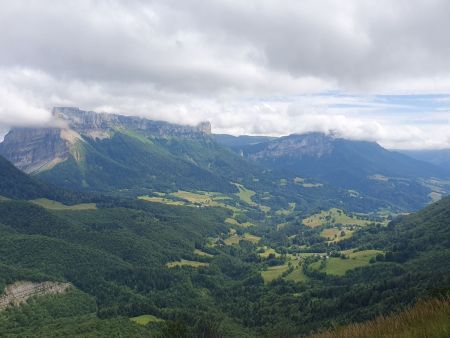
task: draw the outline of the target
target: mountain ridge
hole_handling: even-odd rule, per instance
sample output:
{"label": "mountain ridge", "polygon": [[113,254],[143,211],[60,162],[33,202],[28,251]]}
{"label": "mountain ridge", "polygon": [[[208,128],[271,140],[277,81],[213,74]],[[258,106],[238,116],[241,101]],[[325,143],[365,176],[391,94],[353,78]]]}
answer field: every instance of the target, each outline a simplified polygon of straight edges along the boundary
{"label": "mountain ridge", "polygon": [[211,134],[211,126],[209,122],[203,122],[195,127],[172,124],[165,122],[149,120],[144,118],[88,111],[84,111],[73,107],[55,107],[52,111],[53,119],[52,126],[40,128],[13,128],[5,135],[4,139],[0,144],[0,154],[12,162],[19,168],[27,173],[36,173],[50,169],[66,160],[76,151],[75,146],[77,142],[85,142],[89,139],[100,140],[112,137],[116,131],[127,129],[141,132],[148,136],[161,138],[174,136],[191,138],[200,137]]}

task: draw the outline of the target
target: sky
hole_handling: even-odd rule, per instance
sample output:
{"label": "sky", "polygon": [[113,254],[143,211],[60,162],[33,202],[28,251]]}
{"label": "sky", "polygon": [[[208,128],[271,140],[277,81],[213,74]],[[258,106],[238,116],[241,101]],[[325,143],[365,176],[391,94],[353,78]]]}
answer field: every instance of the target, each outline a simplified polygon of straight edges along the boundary
{"label": "sky", "polygon": [[92,1],[82,0],[0,0],[0,136],[14,126],[39,126],[48,124],[52,106],[76,106],[82,109],[142,116],[159,120],[192,125],[209,119],[215,133],[266,135],[278,136],[311,131],[332,132],[347,138],[375,141],[388,148],[405,149],[427,149],[450,148],[450,1],[442,0],[244,0],[123,1],[105,0]]}

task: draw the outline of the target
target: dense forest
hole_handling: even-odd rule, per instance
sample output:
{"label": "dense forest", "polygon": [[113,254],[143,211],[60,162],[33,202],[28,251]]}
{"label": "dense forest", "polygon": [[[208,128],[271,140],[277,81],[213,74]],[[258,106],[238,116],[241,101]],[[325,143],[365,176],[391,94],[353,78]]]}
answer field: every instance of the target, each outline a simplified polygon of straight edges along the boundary
{"label": "dense forest", "polygon": [[[10,168],[14,175],[3,176],[0,207],[0,289],[18,280],[69,282],[74,286],[68,293],[53,296],[33,298],[23,306],[10,308],[0,313],[0,332],[8,336],[33,334],[37,336],[102,336],[121,335],[165,337],[257,337],[293,337],[335,325],[363,321],[407,307],[424,297],[446,294],[450,283],[449,266],[450,246],[450,199],[444,199],[415,214],[396,218],[385,225],[373,220],[355,230],[352,236],[335,242],[328,241],[319,235],[323,227],[311,228],[286,215],[270,221],[286,221],[284,228],[276,229],[251,209],[237,218],[241,221],[259,222],[259,226],[247,229],[258,241],[241,240],[232,245],[211,244],[211,238],[223,238],[226,244],[232,224],[225,222],[234,212],[224,207],[197,207],[156,203],[119,197],[106,197],[78,194],[79,199],[94,204],[94,208],[84,208],[82,204],[57,209],[24,200],[30,197],[46,196],[48,187]],[[352,259],[342,254],[349,251],[356,252],[376,251],[369,264],[351,269],[339,276],[327,273],[325,256],[345,262]],[[261,272],[288,262],[289,269],[268,283]],[[303,254],[307,256],[300,266],[294,267],[288,258]],[[302,282],[286,278],[295,268],[305,276]],[[138,325],[128,318],[155,317],[147,325]],[[273,254],[262,255],[262,247],[272,247]],[[238,228],[235,237],[246,232]],[[11,186],[18,190],[11,194]]]}

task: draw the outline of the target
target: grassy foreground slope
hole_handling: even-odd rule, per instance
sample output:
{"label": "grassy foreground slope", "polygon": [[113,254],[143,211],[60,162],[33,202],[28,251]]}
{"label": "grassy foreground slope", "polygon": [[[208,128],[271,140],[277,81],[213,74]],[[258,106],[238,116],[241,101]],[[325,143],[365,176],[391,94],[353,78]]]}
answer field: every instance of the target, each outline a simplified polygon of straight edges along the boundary
{"label": "grassy foreground slope", "polygon": [[383,338],[390,337],[394,338],[409,337],[429,337],[444,338],[450,336],[450,297],[442,299],[432,299],[420,302],[411,308],[399,313],[379,317],[372,321],[357,324],[353,324],[334,330],[318,334],[312,335],[311,338],[364,338],[368,337],[375,338]]}

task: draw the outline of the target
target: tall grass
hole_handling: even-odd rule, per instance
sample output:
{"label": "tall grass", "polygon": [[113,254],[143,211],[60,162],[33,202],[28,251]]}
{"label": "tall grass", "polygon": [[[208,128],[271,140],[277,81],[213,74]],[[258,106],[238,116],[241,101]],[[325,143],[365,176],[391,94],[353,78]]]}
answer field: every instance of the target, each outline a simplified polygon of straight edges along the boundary
{"label": "tall grass", "polygon": [[450,295],[449,297],[438,299],[432,299],[421,301],[411,308],[402,312],[386,316],[381,316],[372,321],[357,324],[353,324],[340,328],[317,334],[311,336],[311,338],[390,338],[410,337],[431,338],[437,337],[440,338],[446,338],[450,337]]}

